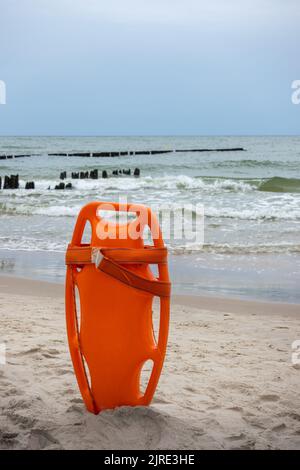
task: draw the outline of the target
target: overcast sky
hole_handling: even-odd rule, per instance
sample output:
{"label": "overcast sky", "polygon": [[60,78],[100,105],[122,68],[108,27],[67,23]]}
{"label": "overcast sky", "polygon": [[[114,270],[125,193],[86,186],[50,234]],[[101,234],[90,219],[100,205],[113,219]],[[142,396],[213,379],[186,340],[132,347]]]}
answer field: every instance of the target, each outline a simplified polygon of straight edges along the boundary
{"label": "overcast sky", "polygon": [[300,0],[34,0],[0,0],[0,80],[6,81],[7,105],[0,105],[0,135],[155,135],[192,134],[196,135],[227,134],[300,134],[300,107],[291,103],[291,82],[300,78]]}

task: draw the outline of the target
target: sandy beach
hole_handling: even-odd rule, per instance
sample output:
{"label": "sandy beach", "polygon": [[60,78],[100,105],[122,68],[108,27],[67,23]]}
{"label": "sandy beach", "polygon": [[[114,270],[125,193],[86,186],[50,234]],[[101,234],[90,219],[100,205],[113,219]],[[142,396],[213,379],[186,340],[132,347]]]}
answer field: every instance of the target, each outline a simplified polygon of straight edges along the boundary
{"label": "sandy beach", "polygon": [[0,343],[6,343],[6,365],[0,365],[0,449],[280,449],[300,449],[300,366],[291,365],[292,341],[300,338],[299,305],[181,296],[174,296],[172,303],[170,337],[165,365],[153,403],[150,407],[123,407],[94,416],[86,411],[80,396],[70,360],[65,329],[63,285],[0,276],[0,310],[1,320]]}

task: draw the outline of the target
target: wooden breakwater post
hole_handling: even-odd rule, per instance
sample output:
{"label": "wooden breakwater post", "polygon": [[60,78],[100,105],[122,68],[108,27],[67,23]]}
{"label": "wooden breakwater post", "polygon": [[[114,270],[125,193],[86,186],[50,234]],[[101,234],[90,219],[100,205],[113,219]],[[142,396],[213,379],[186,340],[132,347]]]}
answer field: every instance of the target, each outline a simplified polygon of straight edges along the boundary
{"label": "wooden breakwater post", "polygon": [[91,153],[89,152],[77,152],[73,153],[68,153],[69,158],[70,157],[74,156],[79,157],[90,157],[91,155]]}
{"label": "wooden breakwater post", "polygon": [[10,155],[0,155],[0,160],[12,159],[21,158],[29,157],[32,156],[28,154],[20,155],[14,155],[8,154]]}
{"label": "wooden breakwater post", "polygon": [[57,190],[73,189],[72,188],[72,183],[68,183],[66,184],[62,182],[57,185],[56,185],[54,189]]}
{"label": "wooden breakwater post", "polygon": [[93,169],[95,170],[91,170],[90,173],[90,178],[93,179],[98,179],[98,169]]}
{"label": "wooden breakwater post", "polygon": [[59,153],[49,153],[48,156],[68,156],[68,154],[66,153],[61,153],[63,152]]}
{"label": "wooden breakwater post", "polygon": [[18,189],[19,187],[19,176],[18,174],[16,175],[5,176],[4,179],[3,189]]}
{"label": "wooden breakwater post", "polygon": [[206,148],[188,149],[179,149],[175,150],[176,153],[181,152],[181,153],[200,152],[222,152],[231,151],[229,152],[238,151],[245,151],[245,149],[241,147],[238,147],[234,148],[220,148],[210,149]]}

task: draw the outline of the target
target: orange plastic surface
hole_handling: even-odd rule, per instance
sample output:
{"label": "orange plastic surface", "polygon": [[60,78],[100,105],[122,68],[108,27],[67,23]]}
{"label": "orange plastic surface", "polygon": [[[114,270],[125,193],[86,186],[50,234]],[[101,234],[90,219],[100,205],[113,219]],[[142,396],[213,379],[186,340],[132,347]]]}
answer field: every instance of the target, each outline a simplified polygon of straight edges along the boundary
{"label": "orange plastic surface", "polygon": [[[66,277],[66,317],[69,346],[72,360],[80,391],[87,408],[90,412],[97,413],[102,410],[124,405],[148,405],[152,400],[161,372],[165,355],[168,335],[170,303],[170,297],[160,297],[160,318],[158,338],[156,340],[153,329],[152,312],[153,294],[125,284],[96,268],[93,263],[80,266],[68,265]],[[97,211],[101,202],[92,202],[84,207],[79,213],[70,247],[80,246],[86,223],[90,222],[92,230],[91,243],[92,247],[143,248],[145,244],[141,236],[136,239],[128,237],[135,220],[124,224],[108,225],[108,230],[113,229],[117,235],[116,239],[99,239],[97,235],[97,225],[101,219]],[[163,248],[164,244],[156,216],[147,207],[149,227],[155,228],[154,247]],[[140,376],[143,364],[150,359],[153,361],[153,368],[145,393],[141,393]],[[149,265],[145,264],[126,264],[126,268],[147,279],[155,279]],[[158,263],[158,280],[169,282],[168,267],[165,263]],[[76,308],[75,289],[77,289],[80,297],[80,312]],[[133,205],[138,215],[139,207],[145,210],[144,206]],[[111,203],[117,212],[120,206],[116,203]],[[126,205],[125,211],[132,210],[132,206]],[[120,209],[124,212],[124,203]]]}

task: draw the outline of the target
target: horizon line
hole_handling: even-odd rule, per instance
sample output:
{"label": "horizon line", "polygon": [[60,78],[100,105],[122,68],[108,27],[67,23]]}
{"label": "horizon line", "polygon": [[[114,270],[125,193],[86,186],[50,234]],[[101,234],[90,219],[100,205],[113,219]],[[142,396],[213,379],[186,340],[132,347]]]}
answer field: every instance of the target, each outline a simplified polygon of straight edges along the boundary
{"label": "horizon line", "polygon": [[21,137],[21,138],[32,137],[52,137],[54,138],[65,137],[69,138],[74,137],[90,138],[91,137],[108,137],[115,138],[113,137],[121,138],[119,137],[125,138],[134,137],[132,138],[143,137],[148,137],[152,138],[157,137],[300,137],[300,133],[298,134],[260,134],[256,134],[251,134],[4,134],[0,134],[0,138]]}

